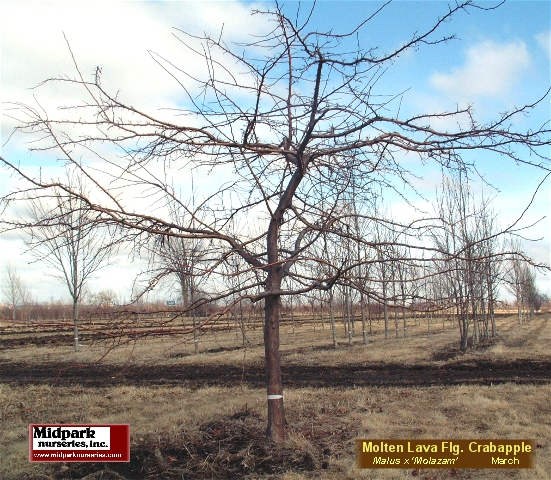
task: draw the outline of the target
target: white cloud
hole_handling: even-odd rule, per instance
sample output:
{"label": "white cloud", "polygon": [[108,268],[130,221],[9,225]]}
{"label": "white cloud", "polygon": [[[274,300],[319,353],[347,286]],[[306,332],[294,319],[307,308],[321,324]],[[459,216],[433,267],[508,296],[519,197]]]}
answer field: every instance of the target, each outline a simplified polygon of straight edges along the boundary
{"label": "white cloud", "polygon": [[[77,103],[85,97],[82,89],[69,88],[58,84],[36,90],[29,90],[46,79],[62,76],[73,78],[77,76],[64,35],[67,39],[84,78],[91,81],[97,65],[102,68],[102,84],[112,93],[119,91],[122,99],[133,106],[150,112],[154,109],[180,107],[185,96],[179,84],[152,59],[149,50],[162,55],[189,74],[198,75],[205,67],[196,55],[190,53],[174,36],[174,27],[197,34],[207,33],[217,37],[223,26],[224,38],[227,42],[244,41],[266,30],[266,23],[260,16],[250,16],[250,9],[260,5],[245,5],[237,1],[224,2],[222,8],[219,2],[107,2],[86,0],[69,2],[59,1],[39,1],[1,2],[0,11],[2,83],[2,102],[33,103],[32,95],[36,94],[45,110],[51,112],[58,106]],[[15,123],[4,117],[2,137],[6,139]],[[192,81],[180,72],[179,79],[186,86]]]}
{"label": "white cloud", "polygon": [[451,73],[436,73],[431,76],[430,81],[431,85],[441,92],[453,96],[458,100],[466,102],[471,102],[479,97],[494,98],[507,98],[514,90],[515,86],[531,66],[531,59],[527,48],[524,42],[518,41],[507,43],[497,43],[489,40],[470,47],[466,52],[466,56],[463,66],[454,69]]}
{"label": "white cloud", "polygon": [[[102,67],[102,84],[111,92],[120,91],[121,99],[137,108],[166,118],[171,112],[155,113],[158,108],[181,108],[184,97],[181,87],[150,57],[149,50],[162,55],[189,74],[198,75],[205,65],[174,37],[174,27],[198,35],[206,33],[217,37],[223,28],[223,39],[228,43],[250,41],[252,36],[266,32],[266,18],[249,15],[252,9],[264,9],[262,5],[237,1],[213,2],[190,2],[70,1],[55,1],[40,1],[0,2],[1,65],[2,69],[1,97],[2,102],[18,102],[34,104],[33,93],[48,113],[54,115],[58,106],[81,103],[85,97],[83,90],[53,84],[36,90],[29,90],[45,79],[62,76],[73,78],[77,75],[63,33],[66,37],[85,80],[91,80],[97,65]],[[15,258],[18,270],[31,282],[34,294],[41,300],[64,295],[63,285],[51,279],[43,281],[42,264],[28,264],[29,259],[22,253],[24,246],[19,239],[7,234],[0,237],[0,249],[7,255],[0,258],[2,264],[8,258]],[[109,267],[110,276],[100,271],[101,282],[92,282],[91,289],[103,288],[128,289],[122,296],[127,296],[136,268],[129,265],[123,255],[117,267]],[[35,164],[23,156],[25,138],[16,137],[2,151],[11,160]],[[43,176],[54,175],[61,168],[44,161],[60,155],[40,155]],[[226,176],[214,177],[205,175],[199,182],[213,192]],[[2,144],[8,137],[17,122],[2,116]],[[180,173],[180,182],[174,186],[182,189],[185,197],[191,180]],[[1,188],[5,193],[16,181],[1,172],[2,176]],[[136,208],[152,200],[138,196],[132,205]],[[132,188],[125,188],[123,197],[128,203]],[[185,84],[191,80],[181,73],[177,76]]]}
{"label": "white cloud", "polygon": [[536,36],[536,39],[540,45],[544,50],[547,54],[548,57],[551,57],[551,33],[550,31],[546,31],[541,33]]}

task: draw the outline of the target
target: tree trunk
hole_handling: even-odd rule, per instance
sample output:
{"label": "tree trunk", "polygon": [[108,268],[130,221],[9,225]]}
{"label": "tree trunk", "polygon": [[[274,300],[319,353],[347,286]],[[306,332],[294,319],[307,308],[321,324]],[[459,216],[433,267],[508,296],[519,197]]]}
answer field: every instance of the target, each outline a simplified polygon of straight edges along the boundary
{"label": "tree trunk", "polygon": [[79,339],[78,318],[78,300],[74,298],[73,303],[73,312],[72,317],[73,315],[74,331],[74,349],[76,353],[79,349]]}
{"label": "tree trunk", "polygon": [[383,307],[384,319],[385,339],[388,340],[389,336],[389,326],[388,313],[388,309],[386,303],[385,303]]}
{"label": "tree trunk", "polygon": [[346,316],[345,319],[345,323],[349,346],[353,344],[353,334],[351,316],[351,310],[350,305],[352,300],[349,294],[350,293],[348,287],[344,287],[345,301],[343,308],[343,312]]}
{"label": "tree trunk", "polygon": [[369,325],[369,333],[371,336],[373,332],[372,329],[372,318],[370,304],[370,299],[371,298],[367,297],[367,310]]}
{"label": "tree trunk", "polygon": [[406,299],[404,282],[403,278],[400,284],[400,285],[401,290],[402,306],[402,308],[403,330],[404,338],[407,338],[407,329],[406,308]]}
{"label": "tree trunk", "polygon": [[320,316],[322,328],[322,331],[326,330],[325,329],[325,318],[323,312],[324,311],[323,300],[321,291],[319,292],[320,312]]}
{"label": "tree trunk", "polygon": [[385,339],[386,340],[388,340],[389,334],[388,316],[388,312],[386,294],[386,281],[383,276],[383,299],[384,303],[383,307],[384,317]]}
{"label": "tree trunk", "polygon": [[489,308],[491,325],[492,337],[493,337],[497,336],[498,332],[497,333],[497,328],[495,320],[495,310],[493,298],[493,294],[491,294],[489,300]]}
{"label": "tree trunk", "polygon": [[196,323],[195,314],[194,312],[191,313],[193,329],[194,347],[194,353],[197,355],[199,352],[199,343],[198,332],[196,327]]}
{"label": "tree trunk", "polygon": [[364,301],[364,297],[363,293],[360,293],[360,310],[361,314],[362,330],[362,342],[365,346],[367,343],[367,338],[366,321],[365,310]]}
{"label": "tree trunk", "polygon": [[468,316],[463,303],[463,299],[461,297],[456,307],[460,331],[460,351],[465,352],[468,346],[469,326],[469,321]]}
{"label": "tree trunk", "polygon": [[315,299],[312,299],[311,302],[312,314],[313,330],[315,333],[316,329],[315,310]]}
{"label": "tree trunk", "polygon": [[284,413],[283,390],[279,349],[279,329],[280,299],[280,295],[266,296],[265,303],[265,321],[264,332],[265,356],[267,380],[268,418],[267,437],[278,443],[282,442],[285,438],[285,418]]}
{"label": "tree trunk", "polygon": [[243,303],[241,302],[239,303],[240,317],[240,326],[242,338],[242,346],[245,347],[246,345],[246,336],[244,322]]}
{"label": "tree trunk", "polygon": [[294,314],[292,298],[291,296],[290,301],[290,311],[292,327],[292,333],[295,334],[295,327]]}
{"label": "tree trunk", "polygon": [[333,293],[332,288],[329,292],[329,308],[330,322],[332,333],[332,335],[333,345],[336,350],[338,347],[338,342],[335,323],[334,316],[333,295]]}
{"label": "tree trunk", "polygon": [[[277,443],[283,442],[286,437],[282,379],[279,346],[279,335],[281,300],[281,295],[273,292],[280,292],[284,273],[278,262],[279,258],[278,242],[279,238],[279,226],[284,210],[280,205],[268,228],[267,242],[268,264],[267,268],[266,287],[267,296],[264,300],[265,319],[264,328],[265,361],[267,377],[267,392],[268,414],[267,437]],[[283,198],[281,204],[285,203]]]}

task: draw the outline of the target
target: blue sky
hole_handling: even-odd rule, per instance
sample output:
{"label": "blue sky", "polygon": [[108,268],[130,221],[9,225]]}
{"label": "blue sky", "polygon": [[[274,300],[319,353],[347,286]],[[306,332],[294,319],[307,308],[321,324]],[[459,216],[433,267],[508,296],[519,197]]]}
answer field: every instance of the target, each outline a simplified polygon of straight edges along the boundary
{"label": "blue sky", "polygon": [[[73,93],[54,89],[28,90],[46,78],[61,75],[75,76],[62,31],[66,35],[83,72],[90,75],[98,64],[102,66],[105,83],[116,89],[130,102],[148,110],[174,106],[180,97],[179,89],[152,60],[146,50],[152,50],[184,63],[181,47],[172,35],[171,27],[216,34],[224,23],[224,32],[229,40],[242,41],[263,29],[260,19],[247,14],[250,8],[263,9],[269,2],[211,2],[161,1],[155,2],[79,1],[67,2],[45,1],[3,1],[0,5],[1,58],[1,101],[33,103],[33,92],[46,109],[71,102]],[[551,2],[513,0],[492,11],[474,9],[459,13],[439,31],[441,36],[456,35],[457,40],[404,53],[388,70],[379,85],[380,93],[394,94],[407,90],[402,103],[403,113],[427,113],[472,103],[479,119],[485,121],[495,117],[496,113],[538,99],[551,84],[549,42]],[[411,37],[415,31],[423,31],[448,10],[448,1],[402,1],[391,3],[362,30],[358,37],[361,47],[378,47],[380,52],[392,50]],[[520,214],[543,176],[542,172],[485,156],[476,159],[484,177],[501,192],[496,199],[496,207],[506,224]],[[380,1],[319,1],[311,21],[311,28],[322,31],[346,32],[381,7]],[[31,286],[37,298],[43,300],[65,296],[63,288],[49,281],[45,285],[39,265],[29,266],[27,258],[21,255],[22,245],[15,235],[5,235],[0,240],[1,263],[11,261]],[[132,275],[139,267],[127,267],[125,258],[121,258],[118,265],[93,283],[91,289],[112,288],[128,298]],[[2,155],[26,165],[51,165],[54,159],[27,155],[23,137],[15,136],[2,149]],[[549,218],[526,234],[531,237],[544,237],[543,242],[529,245],[530,252],[539,262],[549,262]],[[547,180],[526,218],[526,225],[550,212],[550,186]],[[548,99],[533,115],[517,124],[519,128],[530,128],[548,121],[550,108]],[[433,195],[439,178],[436,171],[424,168],[419,186],[426,195]],[[2,145],[15,125],[4,103],[2,121]],[[5,191],[13,180],[1,171],[1,191]],[[287,1],[284,10],[295,13],[299,2]],[[550,294],[549,281],[541,277],[541,286]],[[306,12],[311,4],[302,1],[301,12]],[[499,3],[483,1],[481,5],[488,8]],[[401,211],[401,206],[397,199],[392,211]]]}

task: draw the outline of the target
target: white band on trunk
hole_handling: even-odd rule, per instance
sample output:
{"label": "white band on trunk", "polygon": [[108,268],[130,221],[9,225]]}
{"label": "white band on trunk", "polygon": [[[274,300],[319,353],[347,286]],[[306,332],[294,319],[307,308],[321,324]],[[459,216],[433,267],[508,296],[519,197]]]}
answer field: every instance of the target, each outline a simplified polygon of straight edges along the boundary
{"label": "white band on trunk", "polygon": [[272,400],[281,399],[283,398],[283,395],[272,395],[268,394],[267,396],[268,400]]}

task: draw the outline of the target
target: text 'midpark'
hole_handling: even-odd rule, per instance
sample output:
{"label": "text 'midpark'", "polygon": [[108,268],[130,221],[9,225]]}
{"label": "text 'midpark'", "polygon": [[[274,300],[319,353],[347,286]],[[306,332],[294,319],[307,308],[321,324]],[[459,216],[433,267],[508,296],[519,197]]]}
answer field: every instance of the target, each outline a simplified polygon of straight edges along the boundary
{"label": "text 'midpark'", "polygon": [[29,462],[130,462],[130,424],[30,424],[29,429]]}

